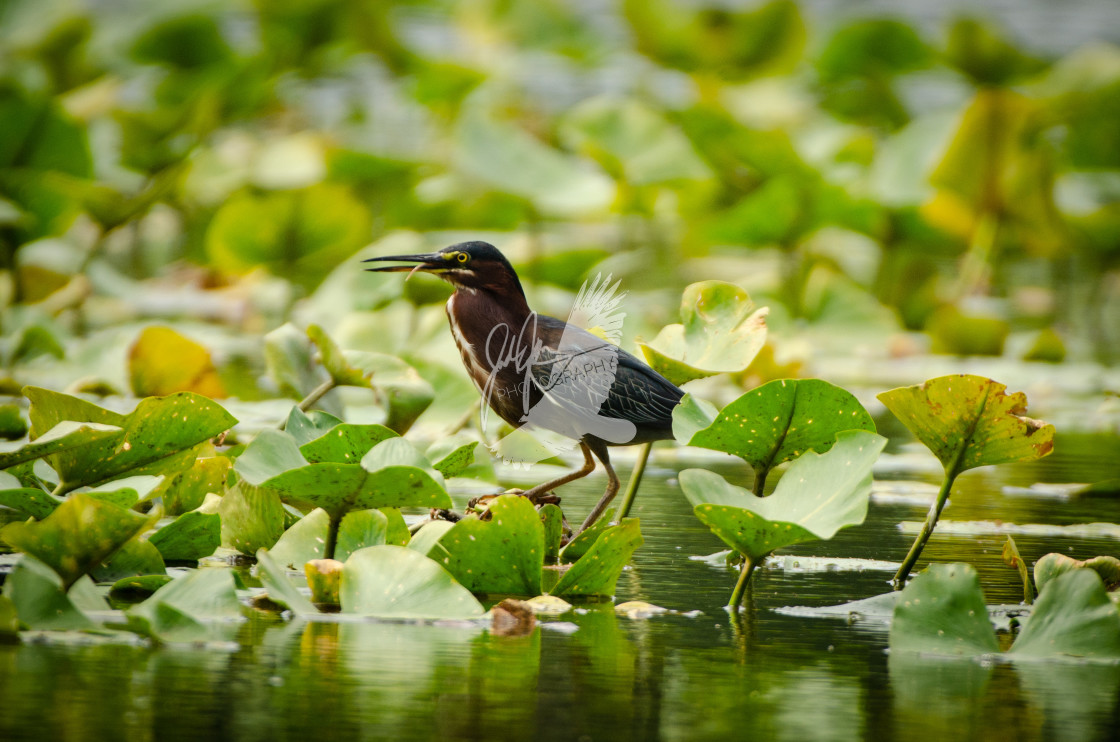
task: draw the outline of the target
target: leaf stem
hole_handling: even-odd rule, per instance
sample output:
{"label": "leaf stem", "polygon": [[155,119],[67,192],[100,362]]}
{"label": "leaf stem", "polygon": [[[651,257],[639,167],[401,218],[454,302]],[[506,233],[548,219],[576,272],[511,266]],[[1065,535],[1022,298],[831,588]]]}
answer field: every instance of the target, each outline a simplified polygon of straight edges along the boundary
{"label": "leaf stem", "polygon": [[330,517],[327,540],[324,551],[324,558],[329,559],[334,559],[338,537],[342,516],[332,514]]}
{"label": "leaf stem", "polygon": [[637,490],[643,477],[645,467],[651,451],[652,443],[648,442],[641,446],[638,457],[628,482],[623,498],[616,516],[616,520],[620,521],[628,515],[636,495]]}
{"label": "leaf stem", "polygon": [[757,563],[745,554],[743,556],[743,562],[738,580],[728,603],[728,607],[734,609],[738,609],[749,586],[749,581]]}
{"label": "leaf stem", "polygon": [[301,411],[305,413],[328,392],[335,388],[336,382],[332,377],[321,384],[309,393],[298,405]]}
{"label": "leaf stem", "polygon": [[73,488],[66,482],[60,479],[60,480],[52,492],[51,495],[55,497],[61,497],[71,490]]}
{"label": "leaf stem", "polygon": [[892,581],[892,585],[895,590],[901,590],[911,570],[917,561],[937,522],[947,500],[953,484],[957,475],[956,466],[951,469],[946,469],[945,475],[935,503],[931,507],[921,531],[912,546]]}
{"label": "leaf stem", "polygon": [[754,482],[753,494],[758,497],[763,497],[763,493],[766,481],[769,471],[769,467],[764,467],[760,472],[756,472],[755,483]]}

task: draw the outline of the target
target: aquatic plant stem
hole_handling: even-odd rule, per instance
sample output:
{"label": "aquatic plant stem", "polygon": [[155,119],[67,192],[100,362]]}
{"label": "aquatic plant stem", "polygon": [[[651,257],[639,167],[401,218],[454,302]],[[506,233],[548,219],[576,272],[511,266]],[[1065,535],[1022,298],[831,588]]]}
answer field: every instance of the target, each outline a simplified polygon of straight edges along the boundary
{"label": "aquatic plant stem", "polygon": [[336,386],[335,380],[331,378],[321,384],[309,393],[298,405],[301,411],[306,413],[311,407]]}
{"label": "aquatic plant stem", "polygon": [[947,469],[935,503],[931,506],[921,531],[901,565],[898,571],[892,580],[892,585],[895,590],[900,590],[904,585],[909,573],[918,559],[936,524],[947,500],[957,474],[955,465],[952,469]]}
{"label": "aquatic plant stem", "polygon": [[616,520],[620,521],[628,515],[640,484],[651,451],[652,443],[650,442],[642,445],[630,477],[619,508],[616,515]]}
{"label": "aquatic plant stem", "polygon": [[744,596],[749,584],[750,578],[757,564],[745,554],[743,556],[743,563],[739,577],[728,604],[728,608],[737,609],[741,604]]}

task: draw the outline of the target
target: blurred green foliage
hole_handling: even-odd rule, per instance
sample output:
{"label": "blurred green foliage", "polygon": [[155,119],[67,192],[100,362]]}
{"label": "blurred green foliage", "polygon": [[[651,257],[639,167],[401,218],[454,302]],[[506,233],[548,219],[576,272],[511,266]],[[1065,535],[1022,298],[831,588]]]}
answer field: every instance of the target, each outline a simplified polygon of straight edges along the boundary
{"label": "blurred green foliage", "polygon": [[[510,253],[529,286],[573,288],[595,270],[611,270],[637,292],[655,291],[645,333],[672,319],[672,296],[693,280],[717,278],[737,283],[773,310],[775,324],[801,319],[830,331],[839,325],[885,335],[900,330],[929,330],[934,352],[1004,354],[1006,334],[1048,332],[1072,356],[1115,359],[1116,274],[1120,267],[1120,48],[1098,43],[1050,60],[1019,46],[1004,29],[963,16],[935,34],[889,18],[862,18],[823,32],[790,0],[746,4],[629,0],[594,11],[562,2],[408,0],[183,2],[171,3],[11,0],[0,7],[0,264],[4,366],[65,353],[68,334],[153,315],[228,320],[228,308],[196,298],[168,307],[159,284],[142,300],[139,278],[190,284],[209,297],[228,290],[248,292],[250,315],[232,312],[244,328],[263,333],[290,318],[296,299],[310,296],[312,317],[350,342],[345,311],[382,311],[401,297],[383,286],[339,287],[327,278],[367,244],[412,230],[428,248],[469,236],[488,238]],[[444,297],[421,280],[405,295],[416,306]],[[400,353],[402,339],[384,338],[364,349]],[[89,309],[99,296],[123,303],[102,312]]]}

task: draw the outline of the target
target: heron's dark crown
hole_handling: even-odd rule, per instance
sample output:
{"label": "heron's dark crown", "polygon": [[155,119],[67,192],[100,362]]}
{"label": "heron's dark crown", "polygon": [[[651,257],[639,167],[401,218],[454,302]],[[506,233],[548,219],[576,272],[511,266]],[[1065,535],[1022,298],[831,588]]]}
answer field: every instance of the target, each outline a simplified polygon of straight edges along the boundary
{"label": "heron's dark crown", "polygon": [[[491,244],[481,241],[469,241],[452,245],[442,249],[438,253],[445,256],[455,256],[448,261],[455,267],[450,270],[440,272],[441,277],[456,286],[471,290],[479,290],[491,292],[500,297],[511,297],[512,293],[524,301],[524,292],[517,275],[512,266],[503,254]],[[463,262],[459,255],[466,255],[467,259]]]}

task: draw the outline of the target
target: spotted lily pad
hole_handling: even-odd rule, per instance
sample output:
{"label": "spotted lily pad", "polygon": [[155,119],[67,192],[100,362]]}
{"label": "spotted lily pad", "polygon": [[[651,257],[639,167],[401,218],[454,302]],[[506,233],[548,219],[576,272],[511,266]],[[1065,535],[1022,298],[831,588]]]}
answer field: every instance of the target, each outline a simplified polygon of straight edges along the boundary
{"label": "spotted lily pad", "polygon": [[1034,460],[1047,455],[1053,450],[1054,425],[1023,416],[1028,401],[1023,393],[1005,394],[1006,386],[987,378],[973,375],[950,375],[929,380],[920,385],[896,389],[878,395],[879,400],[925,445],[935,454],[952,476],[972,468],[1009,462]]}
{"label": "spotted lily pad", "polygon": [[738,286],[720,281],[706,281],[689,285],[682,296],[680,314],[682,323],[668,325],[649,343],[639,343],[639,347],[650,366],[677,385],[725,372],[739,372],[745,370],[765,344],[767,308],[756,309],[748,294]]}
{"label": "spotted lily pad", "polygon": [[326,558],[330,527],[330,517],[326,511],[320,508],[316,508],[287,529],[268,552],[277,563],[289,569],[301,570],[307,561]]}
{"label": "spotted lily pad", "polygon": [[63,586],[68,588],[80,577],[98,566],[134,536],[151,526],[151,519],[107,502],[97,500],[86,494],[77,493],[69,497],[41,522],[11,523],[0,530],[0,538],[17,550],[33,556],[55,570],[62,579]]}
{"label": "spotted lily pad", "polygon": [[887,440],[867,431],[853,430],[840,433],[831,449],[822,455],[810,451],[793,462],[770,497],[760,498],[707,470],[691,469],[680,472],[680,483],[698,518],[731,547],[748,558],[753,568],[767,555],[785,546],[806,541],[831,538],[841,528],[862,523],[866,515],[871,490],[871,469]]}
{"label": "spotted lily pad", "polygon": [[33,439],[64,421],[116,426],[121,429],[116,435],[93,439],[86,444],[53,454],[49,461],[62,480],[62,493],[79,487],[110,481],[123,475],[163,474],[187,468],[196,457],[195,447],[232,427],[238,421],[216,403],[195,393],[185,392],[142,400],[133,412],[123,415],[97,406],[78,398],[41,388],[27,387],[23,391],[31,403],[30,415]]}
{"label": "spotted lily pad", "polygon": [[86,422],[62,421],[32,441],[13,451],[0,453],[0,470],[9,468],[24,462],[45,457],[75,448],[87,446],[103,440],[117,437],[122,432],[121,428],[115,425]]}
{"label": "spotted lily pad", "polygon": [[638,519],[626,519],[619,524],[605,528],[584,555],[568,569],[548,593],[557,596],[584,596],[607,597],[614,595],[618,578],[633,553],[643,542]]}
{"label": "spotted lily pad", "polygon": [[[824,453],[831,447],[839,432],[849,430],[876,431],[872,418],[852,394],[823,380],[811,379],[802,380],[784,379],[770,382],[743,395],[723,408],[706,427],[694,432],[684,443],[729,453],[745,459],[756,472],[755,494],[761,495],[767,475],[773,467],[797,457],[809,450]],[[674,428],[691,430],[706,411],[700,405],[693,403],[674,411]]]}
{"label": "spotted lily pad", "polygon": [[1011,656],[1024,658],[1062,655],[1114,661],[1120,659],[1120,613],[1109,598],[1099,575],[1092,569],[1076,569],[1070,572],[1058,575],[1039,588],[1040,592],[1029,620],[1009,652]]}
{"label": "spotted lily pad", "polygon": [[460,584],[475,593],[520,595],[534,596],[540,593],[542,567],[544,556],[544,528],[536,510],[528,499],[517,495],[504,495],[494,499],[489,506],[490,520],[486,521],[473,517],[463,518],[438,541],[447,553],[436,560],[454,576]]}
{"label": "spotted lily pad", "polygon": [[390,618],[469,618],[482,615],[483,608],[470,592],[458,583],[440,565],[416,551],[398,546],[385,545],[365,548],[353,553],[345,564],[341,580],[340,599],[343,612]]}
{"label": "spotted lily pad", "polygon": [[165,561],[195,561],[213,554],[221,542],[221,519],[217,513],[207,513],[192,511],[181,515],[149,536],[149,542],[157,548]]}
{"label": "spotted lily pad", "polygon": [[988,614],[975,569],[965,564],[933,564],[907,585],[896,602],[890,632],[890,647],[892,652],[913,652],[925,654],[955,656],[960,655],[973,656],[998,651],[998,644]]}

